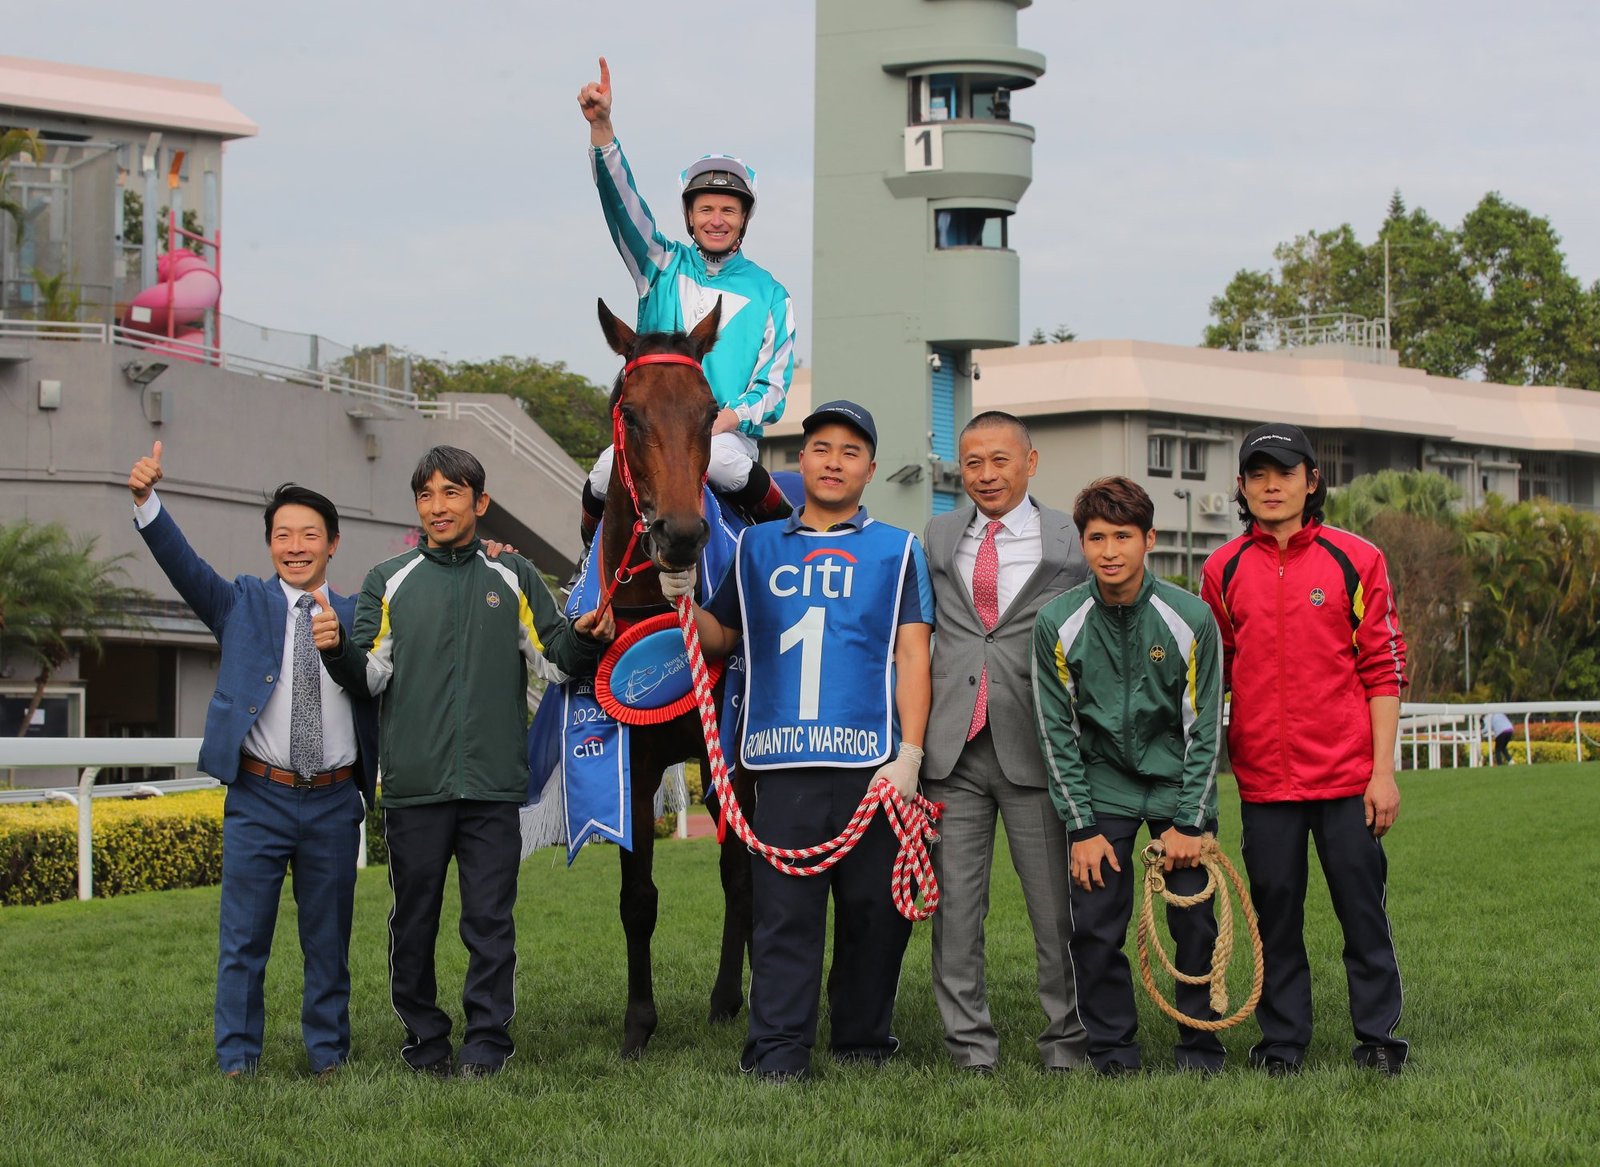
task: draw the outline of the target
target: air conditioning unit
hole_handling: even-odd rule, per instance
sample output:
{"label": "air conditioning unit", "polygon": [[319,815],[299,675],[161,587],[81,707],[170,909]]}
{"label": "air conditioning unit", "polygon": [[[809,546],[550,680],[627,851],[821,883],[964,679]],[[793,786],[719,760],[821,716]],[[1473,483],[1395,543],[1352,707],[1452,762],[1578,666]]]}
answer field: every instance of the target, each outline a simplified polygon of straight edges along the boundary
{"label": "air conditioning unit", "polygon": [[1199,512],[1203,515],[1226,515],[1229,511],[1230,498],[1223,492],[1214,492],[1198,496],[1197,501]]}

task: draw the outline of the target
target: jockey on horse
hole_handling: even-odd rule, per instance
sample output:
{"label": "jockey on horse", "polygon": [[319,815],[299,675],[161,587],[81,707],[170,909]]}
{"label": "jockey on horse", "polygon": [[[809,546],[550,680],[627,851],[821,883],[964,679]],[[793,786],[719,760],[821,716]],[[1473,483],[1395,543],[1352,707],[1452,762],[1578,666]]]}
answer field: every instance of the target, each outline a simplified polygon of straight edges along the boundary
{"label": "jockey on horse", "polygon": [[[753,522],[788,517],[791,507],[757,457],[757,441],[766,425],[777,423],[783,412],[794,365],[793,305],[787,292],[769,273],[745,257],[740,247],[756,203],[756,173],[730,155],[708,155],[691,164],[680,176],[685,224],[694,245],[667,239],[638,191],[611,122],[612,99],[609,66],[600,58],[600,80],[586,84],[577,97],[584,117],[590,123],[591,169],[613,241],[633,277],[640,297],[636,324],[638,332],[689,332],[721,302],[721,324],[716,346],[703,367],[719,410],[712,431],[708,481]],[[609,446],[598,458],[583,491],[582,535],[587,548],[602,514],[614,456]]]}

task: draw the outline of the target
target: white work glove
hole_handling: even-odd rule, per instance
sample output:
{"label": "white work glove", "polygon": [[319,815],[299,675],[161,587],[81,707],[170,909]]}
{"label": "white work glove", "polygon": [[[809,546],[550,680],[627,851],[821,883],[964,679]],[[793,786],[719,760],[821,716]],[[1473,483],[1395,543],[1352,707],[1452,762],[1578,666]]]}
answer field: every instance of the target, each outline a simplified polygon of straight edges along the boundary
{"label": "white work glove", "polygon": [[681,571],[669,571],[663,570],[659,573],[661,590],[665,598],[670,602],[683,595],[693,596],[697,578],[697,568],[693,566]]}
{"label": "white work glove", "polygon": [[882,766],[876,773],[875,778],[888,782],[905,802],[909,802],[916,794],[920,769],[924,755],[923,748],[902,742],[896,757]]}

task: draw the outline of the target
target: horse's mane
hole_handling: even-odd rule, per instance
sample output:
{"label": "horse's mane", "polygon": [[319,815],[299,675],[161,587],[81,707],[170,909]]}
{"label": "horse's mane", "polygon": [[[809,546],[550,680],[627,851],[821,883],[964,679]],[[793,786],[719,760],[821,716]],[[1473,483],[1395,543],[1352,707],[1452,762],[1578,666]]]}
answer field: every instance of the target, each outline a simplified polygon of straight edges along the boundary
{"label": "horse's mane", "polygon": [[[687,333],[679,332],[653,332],[638,334],[623,364],[641,356],[662,353],[673,353],[690,356],[696,356]],[[623,383],[624,373],[619,371],[613,383],[608,400],[608,410],[616,407]]]}

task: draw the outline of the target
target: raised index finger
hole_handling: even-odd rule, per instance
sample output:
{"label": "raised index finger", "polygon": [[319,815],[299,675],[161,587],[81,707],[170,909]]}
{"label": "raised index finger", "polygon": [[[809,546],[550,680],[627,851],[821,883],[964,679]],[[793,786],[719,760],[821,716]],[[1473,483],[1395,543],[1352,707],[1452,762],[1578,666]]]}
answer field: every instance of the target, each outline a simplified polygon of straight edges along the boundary
{"label": "raised index finger", "polygon": [[609,93],[611,88],[609,67],[605,57],[601,56],[599,59],[600,77],[599,86],[602,91]]}

